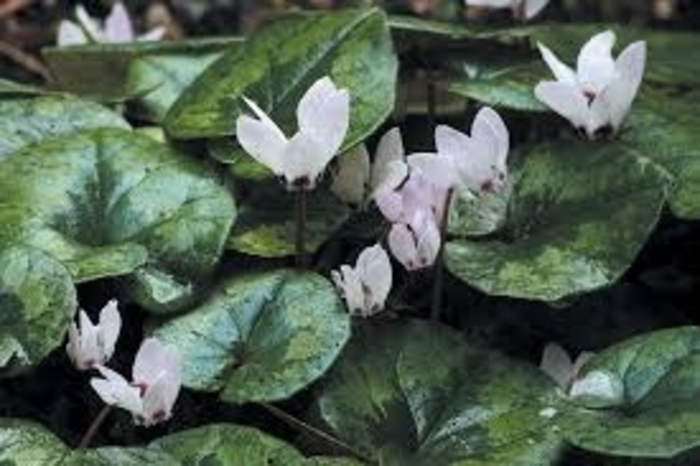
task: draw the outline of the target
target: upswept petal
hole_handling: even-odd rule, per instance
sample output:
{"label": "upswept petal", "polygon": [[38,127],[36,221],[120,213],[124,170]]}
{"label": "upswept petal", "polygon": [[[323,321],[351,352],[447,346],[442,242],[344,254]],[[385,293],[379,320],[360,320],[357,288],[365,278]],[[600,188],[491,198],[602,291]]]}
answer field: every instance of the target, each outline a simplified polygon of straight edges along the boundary
{"label": "upswept petal", "polygon": [[412,171],[412,177],[415,170],[423,176],[427,178],[431,183],[440,188],[444,189],[448,189],[456,183],[457,179],[455,175],[452,159],[444,156],[433,153],[416,153],[407,157],[407,162]]}
{"label": "upswept petal", "polygon": [[388,243],[394,257],[403,265],[406,270],[411,271],[420,268],[418,258],[418,254],[415,237],[406,224],[401,223],[394,223],[388,235]]}
{"label": "upswept petal", "polygon": [[334,174],[332,183],[330,189],[335,195],[348,204],[359,205],[363,203],[368,186],[370,174],[370,163],[369,154],[365,145],[361,144],[342,155],[337,162],[337,170]]}
{"label": "upswept petal", "polygon": [[168,392],[170,384],[165,375],[161,374],[147,389],[143,395],[142,402],[142,410],[139,416],[135,419],[147,427],[154,425],[167,420],[172,416],[172,408],[176,399],[171,397],[170,393]]}
{"label": "upswept petal", "polygon": [[98,364],[104,362],[99,345],[99,326],[94,325],[85,311],[79,310],[79,329],[80,335],[78,349],[79,347],[79,368],[85,369],[89,368],[92,364]]}
{"label": "upswept petal", "polygon": [[124,4],[120,1],[114,3],[110,13],[105,20],[104,33],[106,41],[110,42],[119,43],[130,42],[134,40],[134,32],[132,24]]}
{"label": "upswept petal", "polygon": [[585,43],[580,52],[577,61],[577,75],[579,85],[584,92],[588,92],[596,95],[602,91],[616,76],[617,72],[615,66],[615,62],[612,56],[612,49],[616,40],[615,34],[612,31],[608,30],[595,35]]}
{"label": "upswept petal", "polygon": [[424,268],[433,265],[438,256],[441,245],[441,237],[439,229],[434,217],[425,212],[420,212],[411,223],[417,243],[416,245],[418,261],[418,268]]}
{"label": "upswept petal", "polygon": [[58,30],[57,43],[58,46],[64,46],[84,44],[88,43],[90,41],[80,26],[69,20],[62,20],[59,24]]}
{"label": "upswept petal", "polygon": [[152,384],[163,371],[170,373],[175,371],[180,372],[180,364],[179,357],[176,351],[170,347],[165,345],[157,339],[152,337],[144,340],[137,352],[132,370],[132,379],[134,384],[148,386]]}
{"label": "upswept petal", "polygon": [[313,189],[320,174],[335,155],[335,151],[330,151],[328,146],[317,140],[312,134],[299,131],[290,140],[285,149],[283,156],[283,173],[286,180],[287,186],[289,190],[302,189]]}
{"label": "upswept petal", "polygon": [[459,165],[459,159],[465,156],[469,147],[470,137],[459,131],[446,125],[438,125],[435,130],[435,138],[436,150],[440,155],[451,159],[455,165]]}
{"label": "upswept petal", "polygon": [[549,2],[549,0],[524,0],[524,11],[525,19],[530,19],[538,15],[546,6]]}
{"label": "upswept petal", "polygon": [[361,278],[358,270],[354,269],[350,266],[345,264],[341,266],[340,271],[332,271],[331,275],[332,279],[336,285],[342,292],[344,298],[348,309],[351,315],[357,315],[362,314],[364,306],[364,295]]}
{"label": "upswept petal", "polygon": [[106,404],[120,407],[127,410],[136,415],[140,415],[143,407],[139,389],[129,384],[121,375],[106,367],[100,365],[95,366],[104,378],[91,378],[90,384],[100,397]]}
{"label": "upswept petal", "polygon": [[513,6],[515,0],[465,0],[466,4],[472,6],[490,7],[495,9],[506,8]]}
{"label": "upswept petal", "polygon": [[546,46],[538,41],[537,45],[543,59],[559,82],[566,83],[573,86],[577,85],[578,83],[576,72],[563,62]]}
{"label": "upswept petal", "polygon": [[87,38],[89,43],[91,41],[98,42],[103,42],[105,38],[100,26],[97,21],[90,16],[82,5],[78,5],[75,10],[76,18]]}
{"label": "upswept petal", "polygon": [[403,208],[403,197],[396,191],[389,189],[384,189],[374,193],[373,200],[382,214],[388,221],[395,222],[399,220],[401,216]]}
{"label": "upswept petal", "polygon": [[350,103],[350,97],[347,89],[338,89],[329,77],[325,76],[314,83],[306,92],[298,104],[297,113],[299,132],[310,134],[324,148],[319,153],[331,153],[327,156],[328,162],[338,152],[346,135],[349,123]]}
{"label": "upswept petal", "polygon": [[574,375],[573,363],[567,352],[557,343],[550,342],[545,346],[539,368],[552,378],[562,390],[567,390]]}
{"label": "upswept petal", "polygon": [[288,141],[281,129],[251,100],[244,98],[246,103],[256,115],[258,120],[245,115],[239,116],[236,123],[236,136],[241,145],[251,156],[274,172],[278,176],[282,176],[284,169],[284,154]]}
{"label": "upswept petal", "polygon": [[377,244],[362,251],[357,260],[356,268],[359,272],[362,281],[365,286],[365,290],[369,290],[369,296],[365,297],[367,312],[378,311],[384,308],[386,299],[392,287],[392,269],[389,256],[381,245]]}
{"label": "upswept petal", "polygon": [[395,160],[390,162],[389,162],[383,174],[383,178],[380,183],[378,183],[373,192],[372,197],[375,198],[382,191],[398,189],[405,181],[409,174],[409,168],[404,160]]}
{"label": "upswept petal", "polygon": [[605,114],[614,129],[618,130],[629,111],[641,84],[646,62],[646,42],[639,41],[629,45],[619,56],[616,62],[617,76],[593,103],[592,107],[598,105],[603,106]]}
{"label": "upswept petal", "polygon": [[162,40],[165,36],[167,31],[165,27],[159,26],[149,31],[144,34],[137,37],[136,40],[140,42],[144,42],[157,41]]}
{"label": "upswept petal", "polygon": [[535,94],[537,99],[568,120],[577,128],[588,128],[589,110],[588,103],[584,95],[574,86],[565,83],[550,81],[539,83],[535,88]]}
{"label": "upswept petal", "polygon": [[390,189],[394,189],[401,183],[394,183],[399,171],[403,170],[404,174],[401,181],[407,176],[407,168],[403,162],[405,154],[400,129],[395,127],[386,132],[380,140],[377,146],[371,172],[371,188],[374,193],[381,185],[392,184],[397,184]]}
{"label": "upswept petal", "polygon": [[495,149],[495,155],[494,159],[496,167],[501,170],[505,169],[507,158],[510,148],[509,132],[505,123],[498,113],[490,107],[483,107],[476,115],[472,125],[471,135],[473,139],[487,139],[489,145]]}
{"label": "upswept petal", "polygon": [[104,354],[105,360],[111,358],[120,332],[122,323],[120,314],[118,310],[118,304],[116,300],[110,300],[103,308],[100,313],[99,323],[100,331],[100,337],[102,350]]}

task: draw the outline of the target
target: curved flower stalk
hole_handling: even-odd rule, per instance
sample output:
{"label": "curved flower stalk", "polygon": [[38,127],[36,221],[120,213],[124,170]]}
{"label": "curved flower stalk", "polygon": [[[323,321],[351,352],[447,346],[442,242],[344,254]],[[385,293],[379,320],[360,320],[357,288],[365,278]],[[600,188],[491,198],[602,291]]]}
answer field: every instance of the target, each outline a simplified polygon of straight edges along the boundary
{"label": "curved flower stalk", "polygon": [[509,8],[513,11],[513,15],[516,19],[525,20],[530,20],[539,14],[546,6],[549,2],[549,0],[465,0],[465,4],[468,6],[478,6],[499,9]]}
{"label": "curved flower stalk", "polygon": [[646,59],[646,43],[642,41],[632,43],[614,60],[612,56],[612,49],[617,39],[612,31],[606,31],[593,36],[582,48],[578,57],[576,70],[572,69],[558,59],[551,50],[538,42],[540,53],[557,80],[542,82],[535,87],[535,95],[544,104],[568,120],[578,129],[586,133],[589,139],[593,139],[602,134],[619,131],[623,121],[630,109],[642,80]]}
{"label": "curved flower stalk", "polygon": [[378,313],[384,309],[386,299],[392,287],[392,270],[389,257],[383,247],[378,244],[361,251],[354,268],[348,265],[342,265],[339,271],[331,271],[331,277],[335,284],[341,291],[351,315],[366,318]]}
{"label": "curved flower stalk", "polygon": [[161,27],[152,30],[141,36],[136,37],[133,26],[123,2],[115,2],[103,25],[97,20],[90,16],[81,4],[77,6],[75,12],[77,23],[69,20],[62,20],[59,25],[57,43],[60,46],[86,44],[91,42],[102,43],[120,43],[138,41],[154,41],[161,40],[165,33],[165,29]]}
{"label": "curved flower stalk", "polygon": [[109,405],[119,407],[132,413],[136,424],[147,426],[151,426],[167,420],[171,417],[173,406],[178,396],[181,384],[181,365],[179,356],[173,348],[165,345],[155,338],[147,338],[142,344],[136,356],[132,371],[132,379],[130,383],[118,373],[104,366],[96,366],[103,378],[92,378],[90,384],[104,402]]}
{"label": "curved flower stalk", "polygon": [[236,123],[236,133],[239,143],[251,156],[274,172],[275,176],[284,177],[288,190],[310,190],[314,188],[319,176],[339,150],[345,137],[349,124],[350,100],[348,89],[338,89],[331,79],[326,76],[316,81],[307,91],[301,99],[297,108],[298,132],[289,140],[282,131],[256,103],[248,99],[244,99],[256,118],[241,114]]}
{"label": "curved flower stalk", "polygon": [[94,325],[84,310],[79,310],[78,315],[79,327],[73,321],[68,330],[68,342],[66,346],[66,351],[70,359],[76,368],[82,371],[104,364],[112,357],[120,331],[122,323],[116,300],[111,300],[101,310],[98,324]]}

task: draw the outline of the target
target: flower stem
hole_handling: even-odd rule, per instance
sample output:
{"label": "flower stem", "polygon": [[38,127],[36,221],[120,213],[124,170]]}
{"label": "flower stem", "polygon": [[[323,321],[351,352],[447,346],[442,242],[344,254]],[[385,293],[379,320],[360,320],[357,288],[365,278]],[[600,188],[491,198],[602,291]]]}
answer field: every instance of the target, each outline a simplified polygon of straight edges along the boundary
{"label": "flower stem", "polygon": [[442,297],[444,277],[444,251],[447,234],[449,208],[453,194],[453,190],[451,188],[447,193],[442,211],[442,217],[440,223],[440,248],[435,262],[434,271],[435,269],[432,293],[431,321],[437,322],[439,320],[442,306]]}
{"label": "flower stem", "polygon": [[307,208],[306,190],[302,189],[296,191],[295,204],[296,226],[296,239],[295,243],[296,263],[299,268],[304,268],[306,264],[305,235]]}
{"label": "flower stem", "polygon": [[436,87],[435,83],[432,78],[432,73],[428,71],[427,78],[428,82],[426,92],[427,92],[426,99],[427,103],[428,119],[428,128],[434,128],[436,124],[437,119],[436,110],[437,102]]}
{"label": "flower stem", "polygon": [[376,462],[346,443],[327,433],[315,427],[310,425],[277,407],[269,403],[259,402],[260,406],[292,427],[322,440],[328,444],[347,453],[368,464],[376,464]]}
{"label": "flower stem", "polygon": [[78,448],[83,449],[87,448],[91,442],[101,426],[111,411],[112,407],[111,405],[105,405],[95,418],[90,426],[81,439]]}

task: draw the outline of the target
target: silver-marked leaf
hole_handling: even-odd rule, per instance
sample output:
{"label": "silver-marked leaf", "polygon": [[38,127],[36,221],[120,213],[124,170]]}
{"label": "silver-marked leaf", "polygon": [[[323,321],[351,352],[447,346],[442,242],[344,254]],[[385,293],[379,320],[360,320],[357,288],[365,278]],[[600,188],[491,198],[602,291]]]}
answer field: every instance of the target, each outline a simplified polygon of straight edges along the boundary
{"label": "silver-marked leaf", "polygon": [[539,413],[556,401],[554,384],[537,368],[509,360],[498,354],[468,345],[459,334],[445,327],[410,321],[365,326],[356,333],[338,363],[329,374],[327,383],[318,401],[319,415],[338,437],[385,465],[458,465],[491,466],[511,464],[539,466],[554,463],[562,444],[546,418]]}
{"label": "silver-marked leaf", "polygon": [[591,142],[587,141],[558,141],[524,148],[520,154],[522,162],[514,171],[514,190],[507,220],[503,228],[491,237],[473,239],[462,233],[446,245],[446,257],[449,270],[463,280],[489,294],[547,301],[553,301],[613,284],[630,265],[655,226],[665,201],[670,178],[666,172],[648,160],[639,159],[635,150],[618,141]]}
{"label": "silver-marked leaf", "polygon": [[700,409],[696,400],[700,394],[700,330],[696,327],[681,327],[644,334],[619,343],[596,355],[585,364],[580,378],[596,372],[610,373],[621,383],[624,391],[623,401],[614,406],[603,408],[577,400],[562,400],[558,416],[552,420],[560,427],[564,436],[577,446],[611,455],[668,458],[700,445]]}
{"label": "silver-marked leaf", "polygon": [[384,15],[378,8],[319,14],[312,14],[279,21],[250,38],[241,49],[227,53],[216,62],[187,89],[169,111],[165,124],[170,135],[177,138],[215,137],[233,134],[236,118],[242,113],[242,96],[255,100],[288,134],[297,129],[296,108],[301,97],[313,82],[328,74],[338,86],[349,89],[351,103],[350,126],[343,145],[345,149],[354,146],[375,130],[393,110],[396,80],[397,65]]}
{"label": "silver-marked leaf", "polygon": [[183,378],[185,386],[200,390],[221,390],[223,399],[236,403],[277,400],[288,398],[324,374],[338,355],[350,334],[349,317],[335,290],[329,281],[315,274],[304,272],[280,271],[240,276],[228,281],[203,304],[184,315],[167,322],[154,332],[158,337],[178,348],[183,360]]}
{"label": "silver-marked leaf", "polygon": [[50,253],[65,263],[77,282],[133,273],[134,291],[143,305],[154,311],[180,307],[213,270],[220,256],[235,215],[233,200],[214,172],[192,159],[177,153],[147,137],[123,130],[105,129],[52,138],[17,151],[0,162],[0,245],[29,244]]}
{"label": "silver-marked leaf", "polygon": [[45,96],[47,97],[36,97],[5,99],[0,99],[0,160],[17,150],[29,144],[46,138],[88,129],[108,127],[128,129],[129,125],[121,116],[96,103],[68,97]]}
{"label": "silver-marked leaf", "polygon": [[34,365],[62,342],[68,325],[72,318],[77,306],[76,294],[70,274],[66,268],[50,256],[36,249],[20,247],[11,247],[0,250],[0,374],[11,374],[28,366]]}

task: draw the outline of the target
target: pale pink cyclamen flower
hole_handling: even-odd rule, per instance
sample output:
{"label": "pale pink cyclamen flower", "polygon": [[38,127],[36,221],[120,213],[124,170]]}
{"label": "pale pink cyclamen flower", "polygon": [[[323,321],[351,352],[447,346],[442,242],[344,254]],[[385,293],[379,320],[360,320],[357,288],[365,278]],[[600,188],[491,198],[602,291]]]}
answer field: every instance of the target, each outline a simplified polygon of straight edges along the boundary
{"label": "pale pink cyclamen flower", "polygon": [[348,89],[338,89],[330,77],[326,76],[316,81],[302,97],[297,107],[298,132],[289,140],[282,131],[256,103],[248,99],[243,99],[257,118],[244,115],[239,116],[236,123],[236,136],[243,149],[259,162],[266,166],[278,177],[283,177],[289,190],[309,190],[314,188],[318,178],[342,145],[349,125],[350,99]]}
{"label": "pale pink cyclamen flower", "polygon": [[468,6],[477,6],[498,9],[510,8],[513,12],[513,16],[518,19],[527,20],[532,19],[542,11],[549,2],[549,0],[465,0],[465,4]]}
{"label": "pale pink cyclamen flower", "polygon": [[612,31],[606,31],[593,36],[582,48],[578,57],[576,70],[572,69],[558,59],[551,50],[538,42],[540,53],[557,80],[538,83],[535,89],[535,94],[538,99],[557,113],[567,119],[577,128],[585,132],[591,140],[608,129],[615,133],[619,130],[625,117],[629,111],[641,83],[646,61],[646,43],[642,41],[632,43],[614,60],[612,56],[612,49],[617,39]]}
{"label": "pale pink cyclamen flower", "polygon": [[136,356],[132,370],[132,381],[129,382],[119,374],[104,366],[96,366],[103,378],[92,378],[90,384],[100,397],[106,404],[119,407],[132,413],[135,422],[140,425],[151,426],[167,420],[171,417],[173,406],[178,396],[181,385],[181,364],[179,354],[171,347],[163,344],[155,338],[147,338],[142,344]]}
{"label": "pale pink cyclamen flower", "polygon": [[99,316],[99,321],[97,325],[93,324],[84,310],[78,310],[79,327],[73,321],[68,328],[68,342],[66,346],[66,352],[77,369],[86,370],[98,365],[103,365],[112,357],[121,327],[121,319],[118,309],[118,304],[116,300],[111,300],[102,309]]}
{"label": "pale pink cyclamen flower", "polygon": [[62,20],[59,25],[57,42],[59,46],[77,45],[91,43],[121,43],[137,41],[156,41],[162,39],[166,31],[163,27],[156,28],[141,36],[136,37],[133,26],[123,2],[115,2],[110,13],[105,20],[102,26],[98,20],[91,18],[82,5],[75,7],[77,23],[69,20]]}
{"label": "pale pink cyclamen flower", "polygon": [[339,271],[331,271],[331,277],[337,287],[341,290],[350,314],[354,316],[369,317],[383,310],[385,306],[385,302],[392,286],[392,269],[388,255],[382,246],[378,244],[361,251],[354,268],[349,265],[342,265]]}
{"label": "pale pink cyclamen flower", "polygon": [[539,368],[552,378],[563,391],[567,392],[576,378],[583,365],[595,354],[590,352],[581,352],[574,362],[563,347],[556,343],[550,342],[545,346]]}
{"label": "pale pink cyclamen flower", "polygon": [[393,224],[388,236],[388,243],[393,255],[404,267],[408,271],[416,271],[433,265],[438,256],[442,241],[439,227],[433,211],[425,209],[418,209],[413,213],[413,217],[407,223],[399,222]]}

